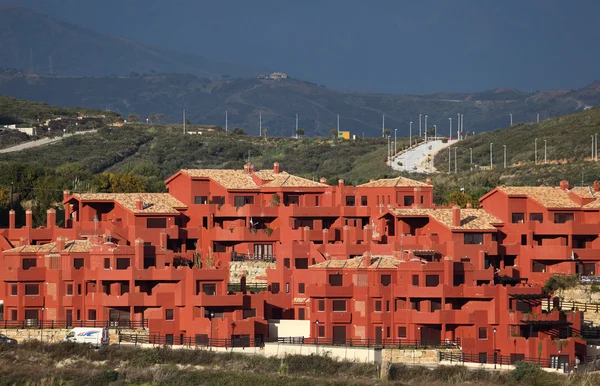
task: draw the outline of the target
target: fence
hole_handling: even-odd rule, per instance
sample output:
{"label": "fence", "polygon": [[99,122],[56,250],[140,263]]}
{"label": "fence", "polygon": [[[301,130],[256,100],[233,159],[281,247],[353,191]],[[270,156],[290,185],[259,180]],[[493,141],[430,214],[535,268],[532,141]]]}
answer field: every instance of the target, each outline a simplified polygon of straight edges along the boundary
{"label": "fence", "polygon": [[[566,301],[560,300],[559,305],[561,309],[567,311],[572,310],[576,310],[585,312],[589,312],[600,313],[600,304],[596,303],[587,303],[571,301]],[[548,300],[547,305],[547,309],[550,310],[553,308],[553,302],[550,300]]]}
{"label": "fence", "polygon": [[233,252],[231,255],[231,261],[237,262],[252,261],[271,262],[275,262],[277,258],[273,255],[257,254],[241,254]]}
{"label": "fence", "polygon": [[119,329],[126,328],[147,328],[148,324],[148,319],[138,320],[124,320],[102,321],[93,320],[89,321],[64,321],[44,320],[28,319],[19,321],[13,320],[0,320],[0,328],[7,329],[62,329],[79,327],[98,328],[102,327]]}
{"label": "fence", "polygon": [[418,340],[396,339],[336,339],[316,338],[294,337],[282,337],[267,340],[267,342],[273,343],[288,344],[319,345],[355,347],[393,348],[460,348],[460,340]]}
{"label": "fence", "polygon": [[[257,293],[262,291],[266,291],[268,288],[267,283],[246,283],[246,290],[252,293]],[[241,283],[231,283],[231,281],[228,285],[228,291],[233,292],[240,292],[241,290]]]}
{"label": "fence", "polygon": [[118,340],[119,344],[123,343],[142,344],[167,345],[168,346],[184,346],[192,348],[201,347],[234,348],[260,347],[264,347],[264,340],[259,337],[252,339],[249,337],[217,338],[210,338],[205,335],[199,335],[192,337],[169,335],[149,335],[127,334],[118,334]]}
{"label": "fence", "polygon": [[439,361],[447,361],[461,363],[472,363],[501,365],[514,365],[518,362],[522,361],[530,363],[536,363],[541,367],[548,368],[561,369],[565,372],[568,372],[575,367],[575,362],[561,360],[558,356],[554,356],[549,359],[545,358],[530,358],[519,355],[509,355],[511,356],[486,353],[473,353],[451,352],[438,352]]}

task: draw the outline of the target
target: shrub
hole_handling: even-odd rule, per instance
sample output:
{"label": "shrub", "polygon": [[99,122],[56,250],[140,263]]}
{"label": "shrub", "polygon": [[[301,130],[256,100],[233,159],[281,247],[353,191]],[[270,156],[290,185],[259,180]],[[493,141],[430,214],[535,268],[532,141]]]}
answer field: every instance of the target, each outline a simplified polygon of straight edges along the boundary
{"label": "shrub", "polygon": [[543,287],[543,291],[546,293],[553,293],[558,290],[563,290],[574,287],[579,284],[579,279],[577,275],[569,275],[555,274],[547,280]]}

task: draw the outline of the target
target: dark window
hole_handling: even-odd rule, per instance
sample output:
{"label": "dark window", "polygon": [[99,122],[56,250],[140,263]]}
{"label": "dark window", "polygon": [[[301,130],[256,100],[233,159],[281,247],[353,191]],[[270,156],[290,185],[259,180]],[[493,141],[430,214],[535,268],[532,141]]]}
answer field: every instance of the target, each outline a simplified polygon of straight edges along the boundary
{"label": "dark window", "polygon": [[325,337],[325,326],[319,325],[318,328],[318,336],[321,337]]}
{"label": "dark window", "polygon": [[278,283],[272,283],[271,286],[271,292],[274,294],[278,294],[280,291],[280,284]]}
{"label": "dark window", "polygon": [[16,284],[11,284],[11,295],[13,296],[17,296],[18,294],[18,285]]}
{"label": "dark window", "polygon": [[536,221],[542,223],[543,221],[543,214],[541,213],[530,213],[529,218],[530,221]]}
{"label": "dark window", "polygon": [[406,338],[407,328],[404,326],[399,326],[398,329],[398,338]]}
{"label": "dark window", "polygon": [[67,284],[66,287],[66,295],[70,295],[69,296],[73,295],[73,284]]}
{"label": "dark window", "polygon": [[323,299],[319,299],[321,300],[318,300],[318,311],[320,312],[324,312],[325,310],[325,301]]}
{"label": "dark window", "polygon": [[315,205],[316,207],[320,206],[320,202],[319,201],[320,197],[318,196],[316,196],[315,199]]}
{"label": "dark window", "polygon": [[424,202],[424,196],[420,196],[420,203],[423,204]]}
{"label": "dark window", "polygon": [[213,251],[216,252],[226,252],[226,245],[218,242],[214,242],[213,245]]}
{"label": "dark window", "polygon": [[415,310],[420,311],[420,300],[411,300],[411,309]]}
{"label": "dark window", "polygon": [[522,236],[521,234],[521,245],[527,245],[527,235],[523,234]]}
{"label": "dark window", "polygon": [[367,206],[368,204],[368,200],[367,196],[361,196],[361,206]]}
{"label": "dark window", "polygon": [[173,345],[174,343],[174,335],[172,334],[166,334],[165,339],[165,344],[168,345]]}
{"label": "dark window", "polygon": [[243,312],[243,319],[247,319],[249,318],[256,317],[256,309],[254,308],[250,308],[252,309],[244,309]]}
{"label": "dark window", "polygon": [[565,223],[569,221],[573,221],[574,219],[574,214],[572,213],[555,213],[554,218],[554,222],[560,224]]}
{"label": "dark window", "polygon": [[346,196],[346,206],[355,206],[355,197],[353,196]]}
{"label": "dark window", "polygon": [[382,304],[381,300],[376,300],[375,303],[375,311],[377,312],[381,312],[382,310]]}
{"label": "dark window", "polygon": [[207,295],[214,296],[212,295],[216,295],[216,284],[202,284],[202,292]]}
{"label": "dark window", "polygon": [[286,195],[284,200],[284,204],[285,206],[294,205],[299,205],[299,203],[300,197],[297,195]]}
{"label": "dark window", "polygon": [[487,362],[487,353],[485,352],[481,352],[483,353],[479,353],[479,363],[484,364],[488,363]]}
{"label": "dark window", "polygon": [[390,301],[388,300],[386,300],[386,312],[390,312]]}
{"label": "dark window", "polygon": [[523,223],[525,218],[525,214],[523,213],[512,213],[512,223]]}
{"label": "dark window", "polygon": [[510,353],[510,364],[514,364],[513,365],[520,361],[524,361],[525,359],[525,355],[523,354],[516,354],[512,353],[511,355]]}
{"label": "dark window", "polygon": [[298,320],[305,320],[305,309],[303,308],[299,308],[298,311]]}
{"label": "dark window", "polygon": [[84,259],[82,258],[74,258],[73,261],[73,267],[77,270],[78,270],[84,267]]}
{"label": "dark window", "polygon": [[414,203],[414,196],[404,196],[403,202],[404,206],[412,206]]}
{"label": "dark window", "polygon": [[96,320],[96,310],[94,310],[90,309],[89,311],[88,309],[88,320]]}
{"label": "dark window", "polygon": [[479,331],[479,335],[478,333],[479,339],[483,340],[487,340],[487,327],[480,327],[478,331]]}
{"label": "dark window", "polygon": [[329,285],[334,286],[342,286],[343,284],[342,275],[340,274],[330,274],[329,277]]}
{"label": "dark window", "polygon": [[209,338],[208,334],[196,334],[195,337],[195,344],[198,345],[208,345],[209,343]]}
{"label": "dark window", "polygon": [[77,309],[79,310],[76,310],[76,320],[81,320],[81,310]]}
{"label": "dark window", "polygon": [[116,265],[117,265],[116,269],[119,270],[125,270],[129,268],[130,266],[130,258],[117,258],[116,261]]}
{"label": "dark window", "polygon": [[417,275],[413,275],[412,278],[412,285],[416,287],[420,286],[419,285],[419,276]]}
{"label": "dark window", "polygon": [[439,275],[426,275],[426,287],[435,287],[439,285]]}
{"label": "dark window", "polygon": [[154,257],[144,257],[144,269],[147,269],[151,267],[156,267],[156,258]]}
{"label": "dark window", "polygon": [[533,267],[532,271],[535,272],[546,272],[546,264],[540,262],[534,261],[533,263]]}
{"label": "dark window", "polygon": [[290,268],[290,259],[288,258],[284,258],[284,267],[286,268]]}
{"label": "dark window", "polygon": [[380,281],[382,285],[387,287],[388,286],[391,284],[391,275],[381,275],[380,280]]}
{"label": "dark window", "polygon": [[22,261],[22,268],[23,270],[27,270],[31,268],[35,268],[37,265],[37,260],[34,258],[24,258]]}
{"label": "dark window", "polygon": [[299,283],[298,286],[298,293],[300,294],[304,294],[305,292],[305,283]]}
{"label": "dark window", "polygon": [[104,261],[104,269],[110,269],[110,258],[105,258]]}
{"label": "dark window", "polygon": [[129,282],[122,282],[121,285],[121,295],[123,295],[129,293],[130,289]]}
{"label": "dark window", "polygon": [[34,296],[36,296],[40,294],[39,289],[39,284],[25,284],[25,295]]}
{"label": "dark window", "polygon": [[165,318],[167,321],[171,321],[174,320],[174,310],[172,309],[166,309],[165,314]]}
{"label": "dark window", "polygon": [[498,240],[498,234],[496,233],[492,233],[491,237],[492,241],[493,242],[497,242]]}
{"label": "dark window", "polygon": [[77,284],[77,294],[78,296],[82,295],[82,284]]}
{"label": "dark window", "polygon": [[464,236],[464,244],[483,244],[483,234],[481,233],[465,233]]}
{"label": "dark window", "polygon": [[430,309],[432,312],[437,310],[441,310],[442,309],[442,305],[441,300],[432,300],[431,303],[431,309]]}
{"label": "dark window", "polygon": [[453,277],[453,285],[456,286],[460,285],[465,283],[465,277],[464,273],[455,273]]}
{"label": "dark window", "polygon": [[294,220],[293,229],[298,229],[308,227],[313,230],[314,224],[312,219],[296,219]]}
{"label": "dark window", "polygon": [[211,200],[211,201],[213,204],[222,205],[225,203],[225,197],[223,196],[213,196]]}
{"label": "dark window", "polygon": [[18,317],[17,310],[11,310],[11,320],[15,321],[16,319],[17,321]]}
{"label": "dark window", "polygon": [[346,301],[344,300],[333,300],[333,311],[336,312],[345,312],[346,310]]}
{"label": "dark window", "polygon": [[147,228],[166,228],[167,223],[167,219],[165,218],[148,218],[147,221]]}
{"label": "dark window", "polygon": [[194,199],[194,204],[207,204],[208,202],[208,197],[206,196],[195,196]]}
{"label": "dark window", "polygon": [[250,205],[254,204],[254,197],[252,196],[235,196],[234,199],[234,206],[237,207],[242,207],[246,205]]}

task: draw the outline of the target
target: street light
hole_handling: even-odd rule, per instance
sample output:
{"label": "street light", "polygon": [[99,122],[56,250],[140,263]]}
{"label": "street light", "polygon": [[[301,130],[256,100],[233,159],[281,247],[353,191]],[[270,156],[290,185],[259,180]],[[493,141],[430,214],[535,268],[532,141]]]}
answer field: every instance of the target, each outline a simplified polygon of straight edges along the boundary
{"label": "street light", "polygon": [[494,358],[494,369],[498,368],[496,366],[497,359],[496,356],[496,334],[497,330],[494,326],[493,331],[493,336],[494,340],[493,344],[494,354],[493,352]]}
{"label": "street light", "polygon": [[547,160],[547,142],[548,141],[544,140],[544,164],[546,164]]}
{"label": "street light", "polygon": [[510,115],[510,125],[512,128],[513,122],[513,117],[512,113],[508,115]]}
{"label": "street light", "polygon": [[470,168],[472,171],[473,159],[473,152],[472,150],[474,149],[470,148],[469,147],[470,153]]}
{"label": "street light", "polygon": [[410,120],[409,137],[409,149],[412,145],[412,126],[413,122],[411,121]]}
{"label": "street light", "polygon": [[493,167],[493,143],[490,143],[490,171]]}
{"label": "street light", "polygon": [[504,155],[504,169],[506,169],[506,145],[503,145]]}
{"label": "street light", "polygon": [[535,156],[534,160],[535,165],[537,165],[537,140],[539,139],[535,138],[534,143],[534,147],[535,151],[534,149]]}
{"label": "street light", "polygon": [[394,129],[394,157],[397,153],[397,129],[398,128]]}
{"label": "street light", "polygon": [[434,140],[437,140],[437,127],[434,123]]}
{"label": "street light", "polygon": [[448,159],[449,157],[448,172],[450,175],[451,171],[451,148],[448,148]]}
{"label": "street light", "polygon": [[454,151],[454,157],[455,175],[457,172],[457,149],[455,146]]}
{"label": "street light", "polygon": [[425,143],[427,140],[427,123],[428,115],[425,115]]}
{"label": "street light", "polygon": [[422,114],[419,114],[419,137],[422,137]]}
{"label": "street light", "polygon": [[213,340],[213,325],[212,321],[215,315],[214,312],[211,311],[209,314],[210,326],[210,333],[209,348],[212,352]]}
{"label": "street light", "polygon": [[317,346],[318,346],[319,330],[319,323],[320,323],[318,319],[317,318],[315,322],[316,328],[316,332],[315,337],[316,337],[315,341]]}
{"label": "street light", "polygon": [[232,322],[231,324],[232,332],[231,343],[232,353],[235,344],[234,337],[235,336],[234,331],[236,327],[236,323],[234,322]]}
{"label": "street light", "polygon": [[449,140],[452,140],[452,119],[450,116],[449,121]]}

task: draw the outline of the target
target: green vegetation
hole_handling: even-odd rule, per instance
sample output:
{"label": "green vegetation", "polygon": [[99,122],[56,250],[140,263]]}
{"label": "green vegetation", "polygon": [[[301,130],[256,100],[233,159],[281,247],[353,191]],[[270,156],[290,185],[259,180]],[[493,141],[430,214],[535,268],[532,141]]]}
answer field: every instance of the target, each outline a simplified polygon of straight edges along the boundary
{"label": "green vegetation", "polygon": [[559,290],[563,290],[575,287],[575,286],[579,285],[579,279],[577,275],[573,275],[555,274],[547,280],[543,287],[543,291],[550,294],[554,293]]}

